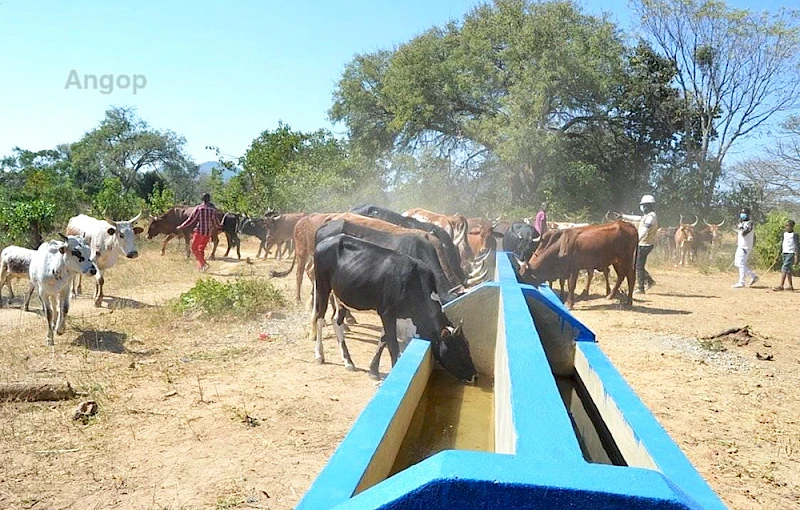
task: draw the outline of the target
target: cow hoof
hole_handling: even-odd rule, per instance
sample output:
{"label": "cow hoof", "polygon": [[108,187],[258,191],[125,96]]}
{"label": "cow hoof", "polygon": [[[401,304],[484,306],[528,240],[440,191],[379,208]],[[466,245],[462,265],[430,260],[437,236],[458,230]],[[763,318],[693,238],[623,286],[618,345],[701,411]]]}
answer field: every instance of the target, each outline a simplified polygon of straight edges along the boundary
{"label": "cow hoof", "polygon": [[346,323],[352,325],[358,324],[355,318],[351,316],[347,316],[345,320]]}
{"label": "cow hoof", "polygon": [[102,299],[100,300],[95,300],[94,302],[94,306],[98,308],[100,308],[102,305]]}
{"label": "cow hoof", "polygon": [[316,362],[321,365],[325,363],[325,359],[323,358],[316,358]]}
{"label": "cow hoof", "polygon": [[371,379],[379,381],[381,379],[379,373],[371,372],[370,371],[369,376]]}
{"label": "cow hoof", "polygon": [[47,346],[53,346],[54,344],[54,342],[52,338],[46,337],[46,341],[45,342]]}
{"label": "cow hoof", "polygon": [[350,363],[351,364],[345,364],[346,371],[347,370],[353,372],[354,372],[357,370],[354,364]]}
{"label": "cow hoof", "polygon": [[342,324],[342,331],[346,333],[352,332],[351,331],[351,330],[347,324]]}

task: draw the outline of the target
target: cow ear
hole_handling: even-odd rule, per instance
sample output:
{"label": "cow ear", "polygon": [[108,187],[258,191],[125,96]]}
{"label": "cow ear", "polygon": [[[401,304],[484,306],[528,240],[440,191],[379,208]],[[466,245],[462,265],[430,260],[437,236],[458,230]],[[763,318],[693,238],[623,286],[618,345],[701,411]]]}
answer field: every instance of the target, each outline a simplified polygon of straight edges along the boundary
{"label": "cow ear", "polygon": [[135,235],[139,235],[140,234],[145,230],[141,227],[137,227],[139,226],[135,227],[134,228],[133,230]]}
{"label": "cow ear", "polygon": [[66,253],[67,246],[60,246],[59,249],[59,253],[64,254]]}
{"label": "cow ear", "polygon": [[116,229],[112,227],[107,230],[108,235],[114,235],[116,231]]}
{"label": "cow ear", "polygon": [[451,332],[449,328],[447,327],[446,327],[442,329],[440,333],[440,336],[442,340],[449,338],[451,336]]}

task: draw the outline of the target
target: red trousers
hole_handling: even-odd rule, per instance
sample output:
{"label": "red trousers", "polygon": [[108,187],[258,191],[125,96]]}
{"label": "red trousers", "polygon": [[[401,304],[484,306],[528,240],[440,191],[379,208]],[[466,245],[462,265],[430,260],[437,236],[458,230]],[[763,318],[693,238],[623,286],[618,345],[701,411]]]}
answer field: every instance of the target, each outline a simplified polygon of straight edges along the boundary
{"label": "red trousers", "polygon": [[192,235],[191,250],[198,262],[198,268],[202,269],[206,264],[204,253],[206,247],[211,237],[195,231]]}

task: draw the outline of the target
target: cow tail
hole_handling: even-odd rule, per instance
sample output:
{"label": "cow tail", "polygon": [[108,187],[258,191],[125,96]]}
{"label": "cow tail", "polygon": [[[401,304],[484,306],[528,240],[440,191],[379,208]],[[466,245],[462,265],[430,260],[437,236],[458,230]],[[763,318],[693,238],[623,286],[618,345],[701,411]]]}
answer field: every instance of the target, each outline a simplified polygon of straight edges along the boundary
{"label": "cow tail", "polygon": [[273,277],[284,277],[291,273],[295,265],[297,257],[297,255],[296,250],[290,268],[285,271],[271,271],[270,274]]}

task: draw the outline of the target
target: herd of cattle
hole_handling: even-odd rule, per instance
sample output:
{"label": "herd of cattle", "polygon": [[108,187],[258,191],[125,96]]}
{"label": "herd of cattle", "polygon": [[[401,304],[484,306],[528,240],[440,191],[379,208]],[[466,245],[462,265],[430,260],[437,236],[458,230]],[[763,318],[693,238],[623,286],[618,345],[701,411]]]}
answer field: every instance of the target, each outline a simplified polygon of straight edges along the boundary
{"label": "herd of cattle", "polygon": [[[343,213],[282,214],[269,209],[261,218],[218,212],[221,228],[228,241],[226,257],[234,247],[241,259],[239,234],[252,235],[261,240],[256,258],[276,247],[276,258],[293,255],[291,267],[284,271],[271,273],[273,277],[288,276],[296,266],[296,299],[300,301],[303,273],[313,282],[313,311],[312,326],[318,362],[324,362],[321,331],[329,301],[334,307],[333,326],[346,368],[354,369],[344,338],[348,308],[378,311],[385,329],[370,367],[370,374],[376,378],[383,348],[388,349],[393,366],[398,356],[398,336],[408,338],[417,333],[431,341],[435,360],[461,380],[474,381],[477,376],[461,327],[450,323],[441,307],[484,280],[489,270],[488,257],[499,248],[513,254],[522,281],[537,285],[546,281],[568,281],[567,307],[572,307],[579,271],[605,273],[607,297],[614,297],[625,278],[628,282],[627,302],[631,305],[635,279],[634,264],[638,240],[637,227],[623,220],[609,221],[603,224],[551,223],[541,237],[528,220],[516,221],[439,214],[422,209],[410,209],[402,214],[376,205],[362,205]],[[7,286],[12,300],[11,278],[30,278],[30,285],[23,309],[27,310],[34,290],[40,297],[48,324],[47,343],[53,345],[53,333],[63,335],[70,298],[81,292],[81,277],[85,274],[96,277],[94,304],[100,306],[103,299],[104,273],[122,256],[133,259],[139,255],[134,239],[145,230],[135,225],[141,214],[127,221],[100,220],[80,214],[69,221],[65,234],[32,250],[14,246],[6,247],[0,256],[0,307],[2,287]],[[684,223],[682,218],[678,228],[659,231],[659,242],[675,252],[680,265],[692,259],[707,232],[712,249],[721,225],[709,224],[699,236],[694,230],[698,223]],[[146,237],[166,236],[161,249],[162,256],[169,240],[177,236],[184,237],[188,253],[190,229],[177,229],[191,214],[193,208],[179,206],[158,217],[151,216]],[[612,265],[619,278],[611,291],[608,278]],[[218,234],[214,233],[211,259],[217,254]]]}

